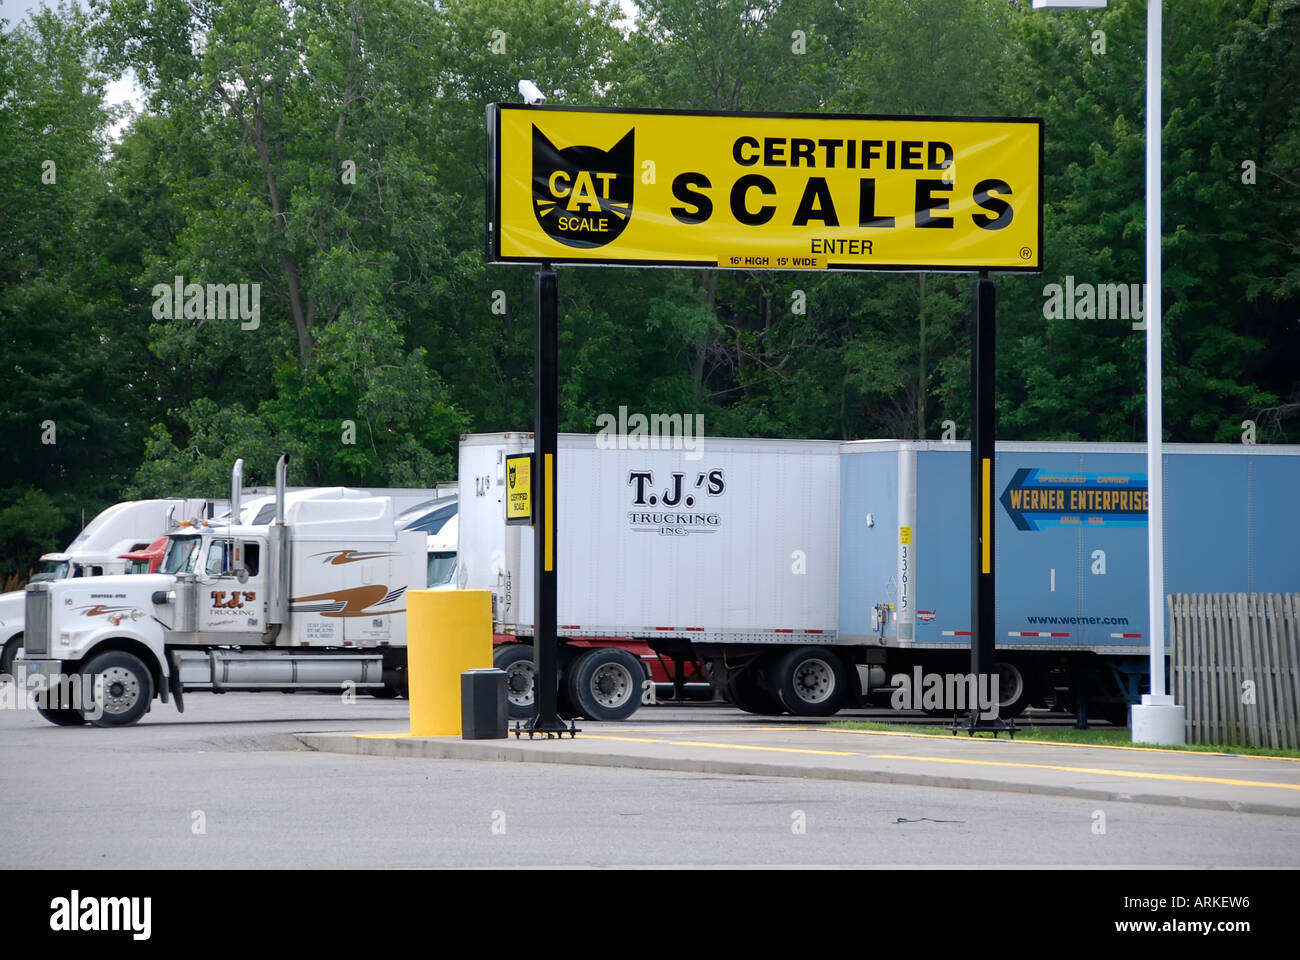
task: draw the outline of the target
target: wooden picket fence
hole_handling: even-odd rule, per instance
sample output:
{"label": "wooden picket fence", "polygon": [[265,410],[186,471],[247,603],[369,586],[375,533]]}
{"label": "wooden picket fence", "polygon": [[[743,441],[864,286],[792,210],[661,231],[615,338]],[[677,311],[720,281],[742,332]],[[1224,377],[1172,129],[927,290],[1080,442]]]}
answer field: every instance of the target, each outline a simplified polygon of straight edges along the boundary
{"label": "wooden picket fence", "polygon": [[1186,707],[1186,737],[1188,743],[1211,743],[1300,749],[1300,594],[1236,594],[1173,594],[1168,597],[1171,631],[1169,642],[1171,687],[1177,703]]}

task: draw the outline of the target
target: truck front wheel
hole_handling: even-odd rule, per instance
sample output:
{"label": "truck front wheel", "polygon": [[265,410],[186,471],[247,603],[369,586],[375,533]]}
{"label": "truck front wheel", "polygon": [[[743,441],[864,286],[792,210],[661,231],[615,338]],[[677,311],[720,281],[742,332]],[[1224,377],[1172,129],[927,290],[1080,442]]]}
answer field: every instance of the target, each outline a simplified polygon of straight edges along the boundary
{"label": "truck front wheel", "polygon": [[99,727],[125,726],[135,723],[148,710],[154,694],[153,680],[150,671],[140,659],[123,651],[110,651],[92,658],[80,671],[83,687],[90,693],[82,695],[94,699],[91,710],[82,712],[85,719]]}
{"label": "truck front wheel", "polygon": [[844,701],[847,682],[844,666],[836,654],[822,646],[810,646],[793,648],[778,661],[775,671],[775,682],[782,704],[795,716],[829,716],[837,712]]}
{"label": "truck front wheel", "polygon": [[41,716],[53,724],[61,726],[82,726],[87,722],[79,710],[72,708],[47,708],[38,706],[37,710]]}
{"label": "truck front wheel", "polygon": [[567,670],[568,690],[572,703],[578,713],[594,721],[615,721],[625,719],[635,712],[640,703],[646,672],[640,661],[630,653],[619,647],[593,648],[573,661]]}

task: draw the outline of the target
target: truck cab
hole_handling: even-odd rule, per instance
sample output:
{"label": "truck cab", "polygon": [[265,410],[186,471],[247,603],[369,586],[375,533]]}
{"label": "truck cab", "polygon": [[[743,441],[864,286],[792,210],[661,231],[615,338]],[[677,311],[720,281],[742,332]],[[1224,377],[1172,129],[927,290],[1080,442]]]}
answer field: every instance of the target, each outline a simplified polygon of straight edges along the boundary
{"label": "truck cab", "polygon": [[429,589],[442,590],[455,589],[460,586],[458,579],[458,516],[452,515],[436,534],[429,534],[427,538],[428,562],[427,585]]}
{"label": "truck cab", "polygon": [[262,560],[268,553],[266,529],[239,527],[217,527],[170,535],[159,569],[160,574],[173,577],[174,616],[169,633],[188,632],[229,636],[232,642],[262,642],[272,626],[268,623],[266,576]]}
{"label": "truck cab", "polygon": [[427,562],[426,585],[428,589],[445,590],[463,586],[458,580],[458,552],[459,500],[456,494],[436,498],[408,508],[398,519],[398,524],[402,529],[426,535]]}
{"label": "truck cab", "polygon": [[121,554],[119,558],[127,561],[128,566],[125,572],[130,574],[157,573],[160,566],[170,538],[164,535],[158,538],[146,547]]}

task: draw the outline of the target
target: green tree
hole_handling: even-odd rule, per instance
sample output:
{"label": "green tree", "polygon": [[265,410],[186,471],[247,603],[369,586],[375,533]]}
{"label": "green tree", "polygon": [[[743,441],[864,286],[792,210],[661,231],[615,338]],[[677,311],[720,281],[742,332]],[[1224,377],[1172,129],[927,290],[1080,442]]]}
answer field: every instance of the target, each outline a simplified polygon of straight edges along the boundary
{"label": "green tree", "polygon": [[[1296,41],[1300,10],[1296,4],[1196,0],[1169,8],[1164,33],[1163,189],[1165,429],[1169,440],[1238,441],[1243,418],[1271,407],[1296,391],[1297,377],[1280,359],[1300,346],[1294,326],[1295,290],[1287,281],[1288,250],[1296,249],[1295,191],[1284,183],[1294,177],[1295,159],[1285,148],[1296,131]],[[1020,54],[1006,78],[1006,102],[1041,111],[1047,120],[1045,281],[1141,283],[1143,277],[1145,7],[1135,0],[1119,0],[1103,13],[1017,17],[1011,34]],[[1003,334],[1002,402],[1004,435],[1050,439],[1135,440],[1144,438],[1145,337],[1126,320],[1044,320],[1042,290],[1021,282],[1003,285],[1012,305]],[[1241,159],[1260,157],[1271,171],[1252,187],[1242,183]],[[1095,30],[1104,31],[1106,53],[1093,51]],[[1279,416],[1272,438],[1286,436]]]}
{"label": "green tree", "polygon": [[25,577],[41,554],[56,551],[65,545],[68,518],[50,496],[39,490],[29,490],[0,509],[0,571],[8,571],[19,577]]}
{"label": "green tree", "polygon": [[3,358],[3,403],[0,407],[0,501],[16,530],[27,516],[33,533],[4,560],[25,571],[39,552],[77,532],[71,518],[94,513],[116,497],[143,434],[143,426],[123,401],[136,369],[133,358],[134,332],[109,308],[100,281],[99,248],[94,244],[93,215],[107,187],[103,159],[114,112],[102,104],[105,83],[83,14],[76,7],[41,8],[0,37],[0,180],[5,190],[0,209],[0,354]]}
{"label": "green tree", "polygon": [[[282,446],[314,451],[298,465],[301,482],[397,481],[445,466],[463,420],[451,403],[419,403],[444,391],[439,377],[407,343],[412,327],[446,284],[453,258],[446,244],[456,204],[436,182],[438,70],[429,71],[442,39],[434,7],[408,2],[196,3],[183,10],[166,0],[109,0],[99,5],[98,29],[104,43],[151,84],[150,108],[168,120],[172,201],[181,227],[146,254],[137,284],[147,290],[181,275],[186,282],[258,284],[264,292],[258,325],[153,314],[151,348],[160,361],[193,386],[160,431],[196,454],[246,416],[259,421],[251,436],[273,437]],[[366,422],[374,442],[347,450],[337,424],[353,418]],[[397,397],[389,381],[394,369],[407,375],[410,397]],[[128,140],[147,139],[160,128],[152,124],[133,131]],[[136,485],[158,476],[159,465],[148,461]],[[305,402],[330,395],[329,415]],[[227,470],[231,449],[213,453]],[[151,446],[150,461],[171,450]],[[324,449],[331,433],[339,450]]]}

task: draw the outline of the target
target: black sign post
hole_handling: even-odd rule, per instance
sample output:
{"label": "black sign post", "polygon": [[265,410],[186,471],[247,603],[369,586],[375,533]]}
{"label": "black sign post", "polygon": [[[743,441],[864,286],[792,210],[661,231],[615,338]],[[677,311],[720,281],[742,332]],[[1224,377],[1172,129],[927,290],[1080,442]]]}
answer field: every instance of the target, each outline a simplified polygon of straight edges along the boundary
{"label": "black sign post", "polygon": [[558,420],[558,396],[557,343],[558,309],[557,276],[547,263],[536,275],[535,290],[536,319],[535,334],[535,408],[532,483],[535,583],[534,606],[534,701],[537,711],[526,727],[531,737],[535,733],[550,735],[563,731],[576,732],[557,717],[558,677],[556,539],[556,463]]}
{"label": "black sign post", "polygon": [[[991,677],[996,676],[995,557],[994,547],[996,316],[996,288],[986,271],[981,271],[973,289],[974,309],[971,346],[972,431],[971,438],[971,674],[979,691],[994,689]],[[1015,730],[996,717],[984,718],[977,704],[971,706],[964,720],[955,717],[954,726],[969,730]]]}

